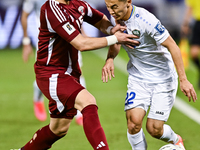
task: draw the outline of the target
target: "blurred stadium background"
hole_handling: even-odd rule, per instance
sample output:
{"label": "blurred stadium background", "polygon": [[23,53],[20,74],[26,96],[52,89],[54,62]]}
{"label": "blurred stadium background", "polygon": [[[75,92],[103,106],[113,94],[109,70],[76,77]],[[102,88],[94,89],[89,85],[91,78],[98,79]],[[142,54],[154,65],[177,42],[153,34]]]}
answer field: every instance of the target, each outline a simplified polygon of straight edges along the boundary
{"label": "blurred stadium background", "polygon": [[[20,21],[20,17],[22,5],[23,0],[0,0],[0,49],[2,49],[8,47],[13,49],[17,48],[21,46],[22,37],[23,35]],[[152,12],[157,16],[170,32],[171,33],[173,37],[177,39],[179,37],[180,27],[183,18],[185,6],[184,4],[184,0],[133,0],[134,4],[145,8]],[[29,24],[28,31],[30,38],[34,44],[37,38],[37,34],[35,36],[36,24],[34,21],[34,11],[29,18]],[[105,7],[104,1],[102,0],[104,2],[89,0],[87,1],[91,3],[91,5],[96,5],[97,9],[98,9],[108,15],[108,13]]]}
{"label": "blurred stadium background", "polygon": [[[3,150],[15,148],[18,148],[27,142],[38,128],[45,125],[50,121],[40,122],[34,117],[32,105],[32,83],[34,79],[33,64],[36,58],[32,57],[28,63],[24,64],[21,57],[21,45],[23,34],[20,19],[22,4],[23,0],[0,0],[0,67],[1,71],[0,76],[0,149]],[[106,134],[111,149],[120,150],[129,150],[130,148],[129,144],[126,138],[126,124],[124,111],[123,111],[127,80],[127,73],[123,70],[127,69],[125,65],[119,68],[117,67],[115,72],[116,78],[107,84],[103,84],[101,80],[101,69],[105,61],[107,50],[106,48],[99,51],[103,53],[95,52],[83,52],[83,75],[85,76],[87,88],[96,98],[99,106],[99,110],[100,118]],[[154,13],[161,21],[169,31],[172,36],[178,43],[180,39],[180,27],[183,19],[185,8],[184,0],[132,0],[135,5],[143,7]],[[179,98],[197,110],[197,117],[193,120],[182,112],[176,107],[172,109],[172,113],[168,122],[174,130],[181,134],[185,140],[185,145],[187,150],[196,150],[200,149],[199,138],[200,104],[199,100],[195,103],[188,103],[186,98],[179,89],[177,94]],[[88,150],[92,149],[85,137],[82,128],[78,126],[73,122],[69,132],[69,135],[56,143],[51,149],[55,150],[67,149],[76,150],[80,149],[84,150]],[[189,81],[191,81],[195,88],[200,100],[200,92],[197,83],[197,71],[191,61],[187,70],[186,71]],[[29,20],[28,32],[33,44],[37,39],[36,30],[35,16],[34,12],[29,16]],[[164,143],[152,138],[146,133],[149,150],[158,150]],[[92,5],[96,5],[98,10],[102,11],[109,16],[104,4],[100,1],[88,0]],[[122,50],[118,56],[125,62],[129,61],[126,52]],[[188,113],[186,106],[184,112]],[[103,36],[99,32],[98,36]],[[46,108],[48,103],[46,99]],[[102,3],[102,5],[97,4]],[[120,64],[115,65],[119,66]]]}

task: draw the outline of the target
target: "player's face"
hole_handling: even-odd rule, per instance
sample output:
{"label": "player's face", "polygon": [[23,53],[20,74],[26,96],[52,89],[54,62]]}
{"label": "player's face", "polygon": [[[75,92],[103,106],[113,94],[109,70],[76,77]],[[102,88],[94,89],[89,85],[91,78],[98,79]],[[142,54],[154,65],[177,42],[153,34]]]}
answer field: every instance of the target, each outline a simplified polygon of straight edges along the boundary
{"label": "player's face", "polygon": [[129,11],[130,13],[132,9],[131,4],[131,0],[127,0],[126,2],[122,1],[114,0],[105,0],[106,5],[109,12],[116,20],[128,20],[129,16],[130,16]]}

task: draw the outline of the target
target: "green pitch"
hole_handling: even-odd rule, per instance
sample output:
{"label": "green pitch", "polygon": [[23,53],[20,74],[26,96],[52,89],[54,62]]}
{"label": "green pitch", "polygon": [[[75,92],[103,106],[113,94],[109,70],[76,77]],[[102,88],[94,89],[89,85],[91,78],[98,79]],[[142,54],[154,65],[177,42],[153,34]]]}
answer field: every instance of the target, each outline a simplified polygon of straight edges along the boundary
{"label": "green pitch", "polygon": [[[5,49],[7,50],[0,50],[0,126],[0,150],[9,150],[15,148],[19,148],[31,139],[35,131],[49,123],[49,119],[44,122],[40,122],[34,117],[33,110],[33,102],[32,98],[33,89],[34,73],[33,66],[35,57],[31,57],[28,63],[23,63],[21,55],[21,49],[15,50]],[[103,126],[111,150],[132,150],[127,140],[126,135],[127,131],[124,108],[124,102],[126,93],[127,75],[116,69],[115,72],[115,78],[107,83],[102,83],[101,78],[101,70],[105,61],[100,58],[92,52],[82,52],[83,60],[83,74],[86,80],[87,89],[95,96],[99,107],[99,114],[102,126]],[[200,125],[184,115],[174,108],[173,108],[169,119],[167,123],[172,127],[174,131],[178,133],[185,139],[184,143],[187,150],[196,150],[200,149],[199,139]],[[71,125],[68,133],[65,137],[54,144],[51,149],[54,150],[93,150],[86,138],[82,127],[75,124],[74,120]],[[146,132],[145,125],[145,120],[143,128],[146,135],[148,146],[148,150],[157,150],[166,143],[153,138]],[[190,80],[197,90],[197,73],[195,68],[192,63],[187,71],[188,80]],[[195,104],[187,102],[200,111],[200,91],[196,90],[199,97],[198,101]],[[127,54],[122,50],[119,55],[127,61]],[[187,99],[179,89],[178,92],[178,96],[187,101]],[[46,109],[49,101],[45,98]],[[106,56],[106,50],[104,50]]]}

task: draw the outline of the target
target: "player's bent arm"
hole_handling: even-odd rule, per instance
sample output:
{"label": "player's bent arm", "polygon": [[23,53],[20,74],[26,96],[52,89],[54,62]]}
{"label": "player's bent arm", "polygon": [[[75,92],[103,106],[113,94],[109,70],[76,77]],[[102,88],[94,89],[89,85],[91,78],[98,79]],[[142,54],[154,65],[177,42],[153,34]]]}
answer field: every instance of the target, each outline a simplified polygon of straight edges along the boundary
{"label": "player's bent arm", "polygon": [[181,52],[179,48],[171,36],[170,36],[160,45],[162,45],[167,48],[170,52],[173,60],[176,67],[177,73],[178,71],[179,80],[182,81],[187,80],[187,76],[186,76],[183,62]]}
{"label": "player's bent arm", "polygon": [[187,77],[186,76],[183,62],[181,52],[179,48],[171,36],[170,36],[161,44],[164,46],[169,50],[171,54],[175,65],[179,76],[179,80],[181,81],[183,80],[187,80]]}
{"label": "player's bent arm", "polygon": [[115,44],[110,46],[108,51],[107,58],[106,60],[111,59],[113,59],[114,61],[114,59],[118,54],[120,50],[121,46],[121,44]]}
{"label": "player's bent arm", "polygon": [[178,73],[180,84],[181,91],[188,97],[189,101],[191,101],[191,96],[193,100],[195,102],[197,98],[197,96],[192,84],[187,80],[187,77],[185,73],[184,66],[182,58],[180,49],[179,48],[175,42],[170,35],[162,44],[164,46],[169,50],[171,54],[175,65]]}
{"label": "player's bent arm", "polygon": [[103,82],[108,82],[108,77],[110,81],[113,76],[113,78],[115,77],[114,72],[114,59],[118,54],[120,50],[121,46],[120,44],[113,44],[115,45],[111,45],[109,48],[109,50],[107,56],[106,62],[103,68],[102,69],[102,76],[101,78]]}

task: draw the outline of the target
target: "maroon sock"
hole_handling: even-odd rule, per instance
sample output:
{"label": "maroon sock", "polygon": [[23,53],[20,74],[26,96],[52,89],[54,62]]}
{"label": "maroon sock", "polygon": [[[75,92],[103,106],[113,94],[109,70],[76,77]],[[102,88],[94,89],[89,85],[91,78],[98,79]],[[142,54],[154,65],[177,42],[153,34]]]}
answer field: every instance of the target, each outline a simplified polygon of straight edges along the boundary
{"label": "maroon sock", "polygon": [[105,134],[102,127],[101,126],[98,115],[97,111],[98,107],[95,105],[88,105],[90,106],[86,106],[81,112],[83,116],[83,126],[86,136],[88,140],[92,146],[94,150],[109,150],[109,149],[106,138]]}
{"label": "maroon sock", "polygon": [[61,137],[56,135],[50,130],[49,125],[47,125],[36,132],[33,137],[25,146],[20,149],[23,150],[46,150],[52,147],[50,146],[59,139],[63,137]]}

